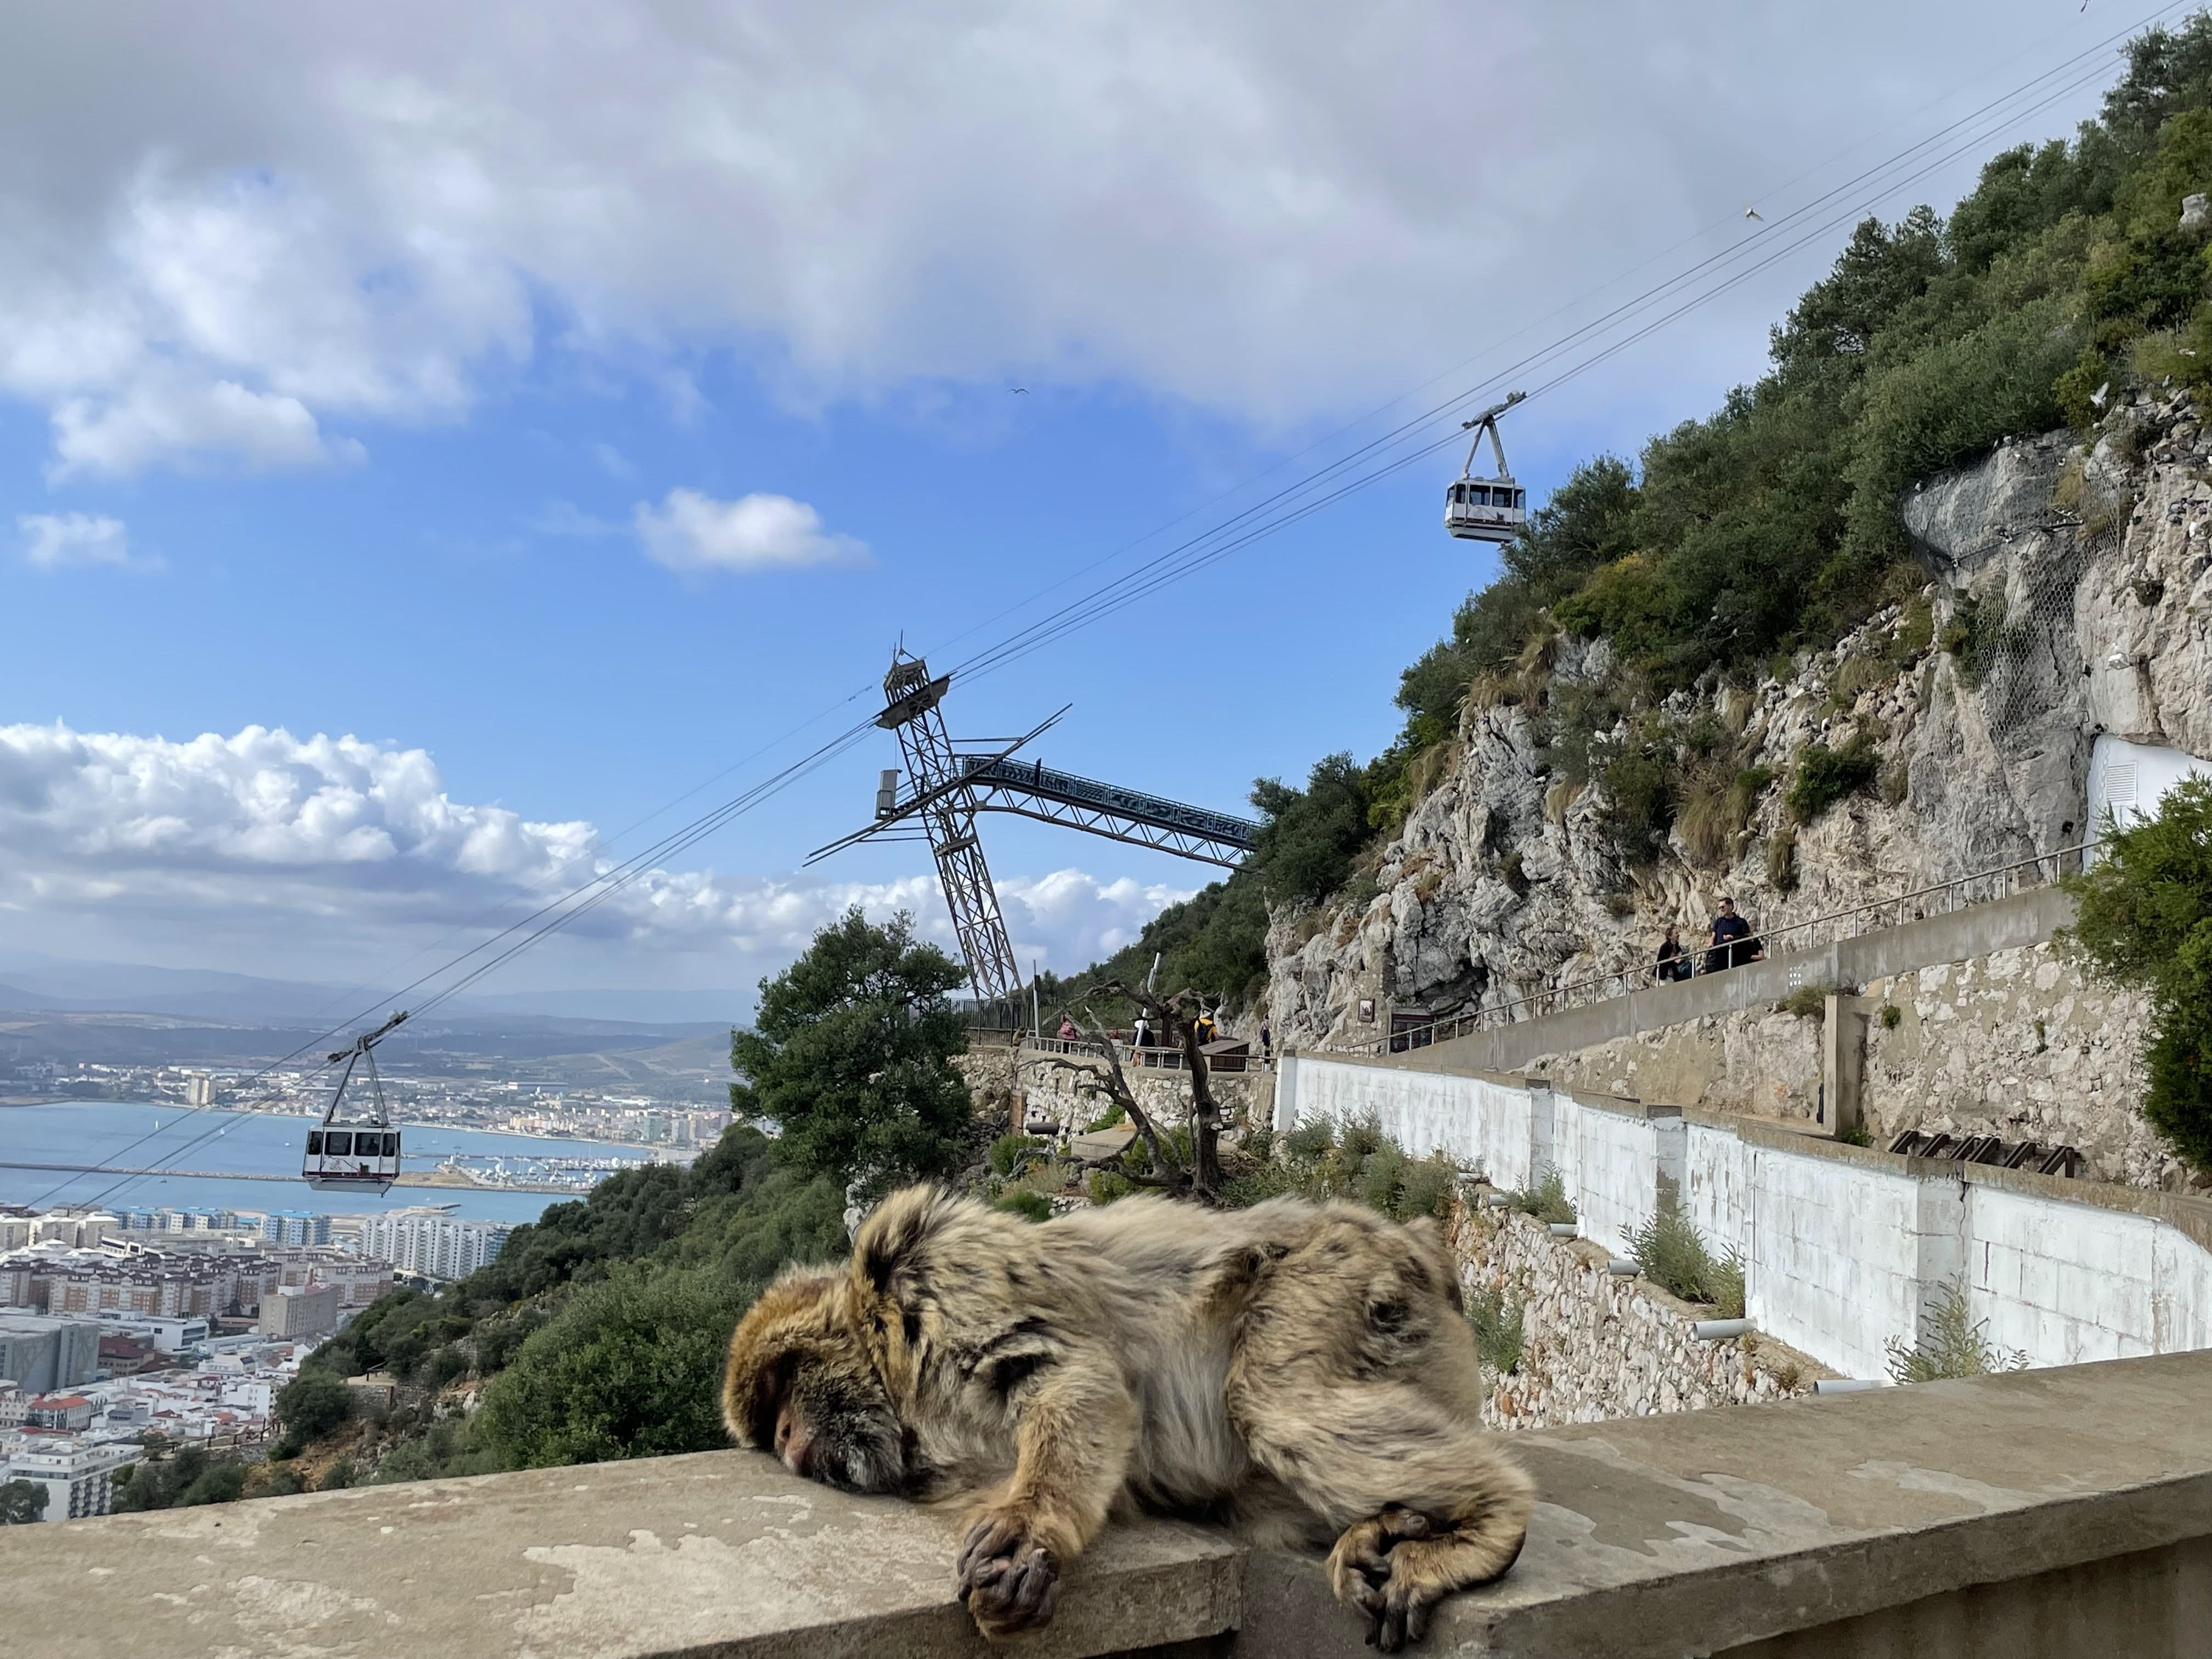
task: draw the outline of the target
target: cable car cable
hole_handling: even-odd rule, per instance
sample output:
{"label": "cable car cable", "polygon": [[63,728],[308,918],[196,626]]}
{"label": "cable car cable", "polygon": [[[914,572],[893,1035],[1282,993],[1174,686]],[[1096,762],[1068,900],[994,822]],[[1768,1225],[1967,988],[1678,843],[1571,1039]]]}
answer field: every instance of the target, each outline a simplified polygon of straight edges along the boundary
{"label": "cable car cable", "polygon": [[[1919,151],[1988,113],[2014,101],[2042,82],[2063,72],[2084,58],[2102,51],[2115,40],[2124,40],[2165,15],[2183,8],[2180,4],[2161,8],[2143,20],[2086,50],[1815,198],[1810,203],[1766,224],[1764,229],[1727,250],[1700,261],[1531,355],[1521,363],[1486,378],[1485,380],[1109,583],[977,654],[956,671],[972,679],[1012,664],[1091,622],[1102,619],[1213,563],[1253,542],[1286,528],[1333,502],[1401,470],[1443,446],[1457,441],[1460,432],[1450,432],[1369,472],[1248,529],[1223,543],[1218,538],[1243,521],[1274,505],[1310,490],[1330,477],[1346,471],[1360,459],[1406,437],[1431,422],[1463,405],[1520,368],[1558,355],[1583,337],[1624,317],[1634,315],[1663,297],[1670,290],[1680,289],[1700,273],[1739,258],[1742,252],[1856,184],[1887,173]],[[391,996],[380,999],[357,1018],[388,1005],[428,981],[451,972],[453,968],[580,896],[607,883],[600,893],[567,911],[432,998],[424,1006],[434,1006],[455,994],[554,931],[562,927],[617,892],[645,872],[640,866],[646,860],[687,849],[757,802],[745,798],[754,794],[753,790],[738,799],[746,804],[726,803],[568,893],[562,895],[453,960],[422,976]],[[1657,319],[1626,338],[1601,349],[1591,357],[1563,371],[1530,394],[1532,397],[1558,387],[1771,265],[1833,227],[1839,220],[1820,225],[1806,235]],[[872,721],[861,722],[756,788],[763,791],[759,796],[760,800],[815,769],[858,736],[863,736]],[[643,824],[817,722],[836,708],[864,695],[872,688],[861,688],[752,755],[742,758],[638,822]],[[2060,87],[2033,100],[2025,108],[2010,112],[1991,130],[2001,131],[2103,76],[2103,67]],[[1966,146],[1960,147],[1903,178],[1887,184],[1876,193],[1876,201],[1958,157],[1966,148],[1985,142],[1988,133],[1977,134]],[[350,1021],[332,1027],[287,1055],[265,1066],[249,1079],[249,1084],[311,1049]],[[1039,598],[1118,556],[1111,555],[1041,590]],[[220,1128],[194,1140],[170,1156],[179,1157],[220,1133]],[[561,869],[570,868],[595,853],[582,854]],[[965,630],[955,639],[969,636],[988,621]],[[1654,256],[1632,270],[1644,269],[1665,252]],[[125,1149],[125,1153],[152,1137],[148,1134]],[[1328,441],[1325,438],[1299,453],[1301,455]],[[1021,609],[1019,605],[999,613],[1000,617]],[[1351,429],[1359,422],[1350,423],[1339,433]],[[464,923],[453,932],[465,931],[470,924]],[[1527,333],[1526,327],[1506,339]],[[623,836],[637,827],[636,823],[621,832]],[[1207,548],[1205,544],[1216,541],[1217,546]],[[1607,283],[1590,292],[1601,292]],[[1173,562],[1182,556],[1179,568]],[[54,1194],[39,1201],[43,1205]],[[1132,546],[1149,538],[1140,538]],[[187,1113],[200,1108],[186,1108]]]}

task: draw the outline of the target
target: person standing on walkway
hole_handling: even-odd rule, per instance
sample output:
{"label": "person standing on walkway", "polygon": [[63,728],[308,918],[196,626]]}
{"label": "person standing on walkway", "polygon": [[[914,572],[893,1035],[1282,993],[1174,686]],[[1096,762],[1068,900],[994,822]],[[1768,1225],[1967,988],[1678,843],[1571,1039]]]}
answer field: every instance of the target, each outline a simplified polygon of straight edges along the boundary
{"label": "person standing on walkway", "polygon": [[1748,921],[1736,914],[1731,896],[1724,895],[1717,899],[1717,912],[1711,926],[1711,949],[1706,952],[1705,971],[1719,971],[1756,960],[1759,953]]}

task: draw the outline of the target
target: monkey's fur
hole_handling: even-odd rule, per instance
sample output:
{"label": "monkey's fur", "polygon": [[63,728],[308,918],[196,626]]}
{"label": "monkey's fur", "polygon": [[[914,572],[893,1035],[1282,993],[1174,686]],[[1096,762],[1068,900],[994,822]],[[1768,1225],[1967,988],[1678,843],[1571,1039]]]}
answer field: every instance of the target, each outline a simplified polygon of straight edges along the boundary
{"label": "monkey's fur", "polygon": [[1453,1273],[1434,1222],[1398,1225],[1357,1206],[1284,1199],[1230,1212],[1142,1196],[1036,1224],[929,1187],[892,1194],[860,1227],[848,1265],[789,1270],[763,1295],[732,1337],[723,1414],[740,1444],[774,1450],[795,1473],[853,1491],[934,1498],[968,1493],[976,1513],[958,1558],[957,1588],[985,1635],[999,1639],[1049,1621],[1058,1573],[1118,1508],[1225,1517],[1270,1541],[1327,1547],[1334,1591],[1370,1618],[1370,1638],[1388,1651],[1421,1637],[1439,1597],[1503,1575],[1518,1556],[1532,1501],[1533,1484],[1477,1425],[1481,1376]]}

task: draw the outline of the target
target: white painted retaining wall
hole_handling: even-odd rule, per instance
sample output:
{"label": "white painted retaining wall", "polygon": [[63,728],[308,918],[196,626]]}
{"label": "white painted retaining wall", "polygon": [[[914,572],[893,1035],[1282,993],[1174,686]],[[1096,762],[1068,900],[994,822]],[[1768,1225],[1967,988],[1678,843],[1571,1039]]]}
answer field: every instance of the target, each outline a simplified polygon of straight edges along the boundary
{"label": "white painted retaining wall", "polygon": [[1530,1186],[1547,1167],[1558,1169],[1588,1237],[1620,1254],[1656,1205],[1662,1182],[1674,1184],[1692,1221],[1716,1251],[1735,1249],[1746,1265],[1747,1312],[1760,1329],[1850,1376],[1884,1376],[1888,1340],[1913,1340],[1937,1288],[1961,1279],[1990,1339],[2045,1366],[2212,1347],[2212,1210],[2191,1200],[1853,1149],[1759,1124],[1685,1120],[1678,1111],[1466,1077],[1301,1054],[1280,1062],[1274,1122],[1284,1130],[1323,1116],[1340,1122],[1371,1118],[1409,1151],[1442,1150],[1505,1188]]}

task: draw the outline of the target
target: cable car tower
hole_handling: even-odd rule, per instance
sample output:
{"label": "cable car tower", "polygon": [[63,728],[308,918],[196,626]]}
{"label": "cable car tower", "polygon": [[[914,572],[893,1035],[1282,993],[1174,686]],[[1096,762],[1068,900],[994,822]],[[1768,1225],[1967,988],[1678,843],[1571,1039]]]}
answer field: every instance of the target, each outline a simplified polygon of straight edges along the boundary
{"label": "cable car tower", "polygon": [[[1454,538],[1494,543],[1510,542],[1526,524],[1525,490],[1516,484],[1510,472],[1498,430],[1498,417],[1526,398],[1525,392],[1516,392],[1462,425],[1474,434],[1462,477],[1448,487],[1444,524]],[[1495,476],[1479,476],[1473,471],[1485,434],[1489,438],[1497,469]]]}
{"label": "cable car tower", "polygon": [[911,791],[901,798],[898,769],[881,772],[873,823],[817,850],[806,861],[809,865],[866,840],[927,840],[932,848],[955,930],[980,1005],[1010,1003],[1023,983],[981,845],[975,820],[983,812],[1008,812],[1233,869],[1256,842],[1261,826],[1250,820],[1156,797],[1014,759],[1013,754],[1061,718],[1066,708],[1012,741],[959,745],[949,737],[940,708],[952,676],[931,677],[925,660],[900,650],[883,683],[886,705],[875,723],[897,734]]}
{"label": "cable car tower", "polygon": [[[392,1126],[374,1056],[374,1045],[410,1017],[401,1010],[375,1030],[358,1036],[350,1048],[329,1054],[330,1064],[345,1063],[320,1127],[307,1133],[301,1178],[314,1189],[383,1194],[397,1178],[400,1164],[400,1132]],[[357,1067],[365,1066],[370,1100],[366,1110],[353,1117],[340,1116],[347,1089]]]}

